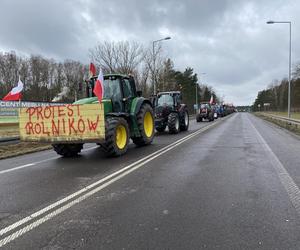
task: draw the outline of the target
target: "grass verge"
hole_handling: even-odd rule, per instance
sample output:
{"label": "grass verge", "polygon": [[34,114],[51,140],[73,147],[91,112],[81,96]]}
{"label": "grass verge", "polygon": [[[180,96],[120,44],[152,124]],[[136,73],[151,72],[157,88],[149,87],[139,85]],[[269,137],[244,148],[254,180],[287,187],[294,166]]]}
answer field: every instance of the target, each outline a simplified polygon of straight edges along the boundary
{"label": "grass verge", "polygon": [[15,136],[19,136],[19,128],[18,124],[12,123],[10,124],[0,124],[0,138],[10,137]]}
{"label": "grass verge", "polygon": [[4,159],[6,158],[13,157],[26,154],[45,150],[50,149],[52,148],[50,144],[39,143],[33,142],[18,142],[20,143],[13,144],[9,144],[1,145],[0,143],[0,159]]}

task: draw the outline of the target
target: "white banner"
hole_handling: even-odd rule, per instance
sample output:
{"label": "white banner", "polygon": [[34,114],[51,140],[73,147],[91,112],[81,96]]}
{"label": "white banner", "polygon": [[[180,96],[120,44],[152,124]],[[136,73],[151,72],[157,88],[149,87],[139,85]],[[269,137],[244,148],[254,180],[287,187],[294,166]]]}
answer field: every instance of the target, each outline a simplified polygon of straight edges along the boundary
{"label": "white banner", "polygon": [[66,104],[67,103],[62,103],[38,102],[32,102],[22,101],[21,103],[17,101],[0,101],[0,116],[18,116],[18,108],[20,108],[20,103],[22,108],[30,107],[49,106],[58,106]]}

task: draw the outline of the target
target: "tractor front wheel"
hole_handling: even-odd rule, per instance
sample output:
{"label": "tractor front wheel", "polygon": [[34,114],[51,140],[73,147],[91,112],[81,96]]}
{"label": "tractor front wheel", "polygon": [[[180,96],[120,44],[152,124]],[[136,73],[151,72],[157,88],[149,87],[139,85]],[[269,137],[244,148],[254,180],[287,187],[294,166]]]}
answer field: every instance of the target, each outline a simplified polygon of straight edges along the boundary
{"label": "tractor front wheel", "polygon": [[202,118],[199,113],[198,115],[197,113],[196,118],[197,123],[198,122],[202,122]]}
{"label": "tractor front wheel", "polygon": [[187,131],[189,126],[189,115],[187,110],[185,110],[183,114],[183,116],[181,120],[180,129],[182,131]]}
{"label": "tractor front wheel", "polygon": [[80,153],[83,147],[83,144],[52,144],[53,149],[55,150],[57,154],[62,155],[64,157],[73,157],[78,155],[78,153]]}
{"label": "tractor front wheel", "polygon": [[133,137],[132,140],[137,146],[141,146],[146,145],[152,143],[154,135],[155,130],[154,121],[153,109],[152,108],[149,104],[145,103],[144,103],[137,114],[137,125],[141,136],[139,137]]}
{"label": "tractor front wheel", "polygon": [[172,134],[177,134],[179,131],[180,126],[179,123],[179,118],[177,113],[170,113],[168,117],[168,125],[169,133]]}
{"label": "tractor front wheel", "polygon": [[126,120],[122,118],[107,118],[106,122],[106,126],[105,143],[101,144],[102,147],[109,157],[110,156],[120,156],[126,153],[128,148],[129,138],[129,130],[128,125]]}
{"label": "tractor front wheel", "polygon": [[161,127],[156,127],[156,130],[161,133],[162,132],[164,132],[166,128],[166,126],[159,126]]}

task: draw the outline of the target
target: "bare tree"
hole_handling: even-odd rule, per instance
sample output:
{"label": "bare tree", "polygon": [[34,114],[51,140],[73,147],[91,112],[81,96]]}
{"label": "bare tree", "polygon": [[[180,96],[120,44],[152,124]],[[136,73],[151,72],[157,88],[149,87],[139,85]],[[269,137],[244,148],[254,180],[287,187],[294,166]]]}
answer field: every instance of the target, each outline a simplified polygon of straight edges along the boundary
{"label": "bare tree", "polygon": [[78,95],[79,83],[83,81],[84,73],[84,65],[83,65],[79,62],[71,60],[66,60],[63,65],[64,73],[64,74],[66,78],[66,83],[64,86],[68,87],[70,91],[70,97],[69,99],[70,101],[77,100]]}
{"label": "bare tree", "polygon": [[103,68],[104,71],[110,73],[115,73],[132,74],[138,68],[142,61],[144,57],[144,50],[142,45],[136,42],[121,41],[116,43],[114,42],[104,42],[100,43],[93,48],[89,50],[90,59]]}

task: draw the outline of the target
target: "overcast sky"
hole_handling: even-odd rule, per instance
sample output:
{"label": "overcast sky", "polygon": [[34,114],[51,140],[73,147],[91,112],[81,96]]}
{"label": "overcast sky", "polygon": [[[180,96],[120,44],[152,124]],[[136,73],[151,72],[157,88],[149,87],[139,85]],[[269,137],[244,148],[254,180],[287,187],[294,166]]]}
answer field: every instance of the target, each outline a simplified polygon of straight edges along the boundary
{"label": "overcast sky", "polygon": [[226,102],[232,102],[236,105],[245,105],[253,103],[258,91],[264,89],[275,79],[281,79],[288,76],[288,56],[289,34],[288,25],[284,24],[267,25],[266,21],[270,20],[283,21],[289,20],[293,22],[292,27],[293,31],[292,38],[293,43],[292,60],[294,64],[300,61],[299,31],[300,27],[300,0],[189,0],[68,0],[0,0],[0,51],[15,51],[22,54],[39,54],[59,60],[70,59],[79,60],[85,63],[89,62],[88,49],[93,47],[99,41],[108,41],[133,40],[141,42],[146,46],[150,46],[152,41],[168,36],[173,38],[162,43],[163,52],[174,61],[175,68],[181,70],[188,66],[194,68],[195,72],[199,74],[205,72],[200,81],[213,86],[219,96],[224,96]]}

